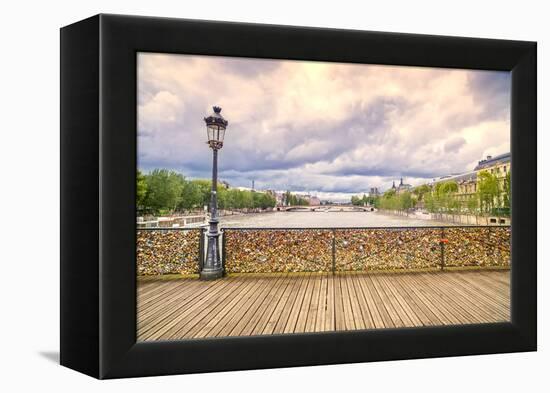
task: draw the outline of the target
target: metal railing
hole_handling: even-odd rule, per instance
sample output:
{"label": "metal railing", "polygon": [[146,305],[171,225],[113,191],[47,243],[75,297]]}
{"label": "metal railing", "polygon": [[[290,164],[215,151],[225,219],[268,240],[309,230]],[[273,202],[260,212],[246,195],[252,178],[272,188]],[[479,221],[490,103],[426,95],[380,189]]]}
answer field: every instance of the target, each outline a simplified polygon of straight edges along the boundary
{"label": "metal railing", "polygon": [[224,233],[224,267],[227,272],[281,272],[310,271],[325,272],[420,269],[438,269],[466,267],[508,267],[510,263],[510,250],[511,230],[510,226],[463,226],[425,227],[310,228],[225,228]]}
{"label": "metal railing", "polygon": [[204,258],[204,237],[202,228],[168,228],[159,227],[155,228],[147,228],[137,229],[136,236],[136,253],[137,271],[138,275],[179,274],[195,274],[200,272]]}
{"label": "metal railing", "polygon": [[[221,255],[223,268],[227,273],[270,272],[324,272],[423,269],[439,269],[469,267],[510,267],[511,226],[470,226],[381,227],[317,228],[226,228],[221,231]],[[204,260],[205,228],[152,228],[137,230],[137,252],[138,274],[199,273]]]}

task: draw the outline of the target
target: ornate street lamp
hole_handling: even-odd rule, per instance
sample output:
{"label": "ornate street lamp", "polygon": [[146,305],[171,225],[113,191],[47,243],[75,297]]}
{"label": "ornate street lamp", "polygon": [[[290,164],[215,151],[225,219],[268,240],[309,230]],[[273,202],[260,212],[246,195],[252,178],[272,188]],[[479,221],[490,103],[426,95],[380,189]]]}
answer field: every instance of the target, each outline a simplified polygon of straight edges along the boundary
{"label": "ornate street lamp", "polygon": [[204,118],[207,129],[208,143],[213,152],[212,184],[211,191],[209,230],[207,234],[207,249],[206,260],[200,273],[200,278],[204,280],[216,279],[221,277],[223,273],[220,257],[219,246],[219,237],[217,211],[217,160],[218,150],[223,147],[223,141],[228,121],[223,118],[220,107],[214,106],[212,115]]}

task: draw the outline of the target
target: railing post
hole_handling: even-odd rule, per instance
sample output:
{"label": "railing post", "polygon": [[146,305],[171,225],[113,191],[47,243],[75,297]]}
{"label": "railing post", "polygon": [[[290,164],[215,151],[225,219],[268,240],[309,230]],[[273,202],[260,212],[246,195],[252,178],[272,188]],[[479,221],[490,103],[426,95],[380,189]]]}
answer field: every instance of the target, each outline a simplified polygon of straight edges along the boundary
{"label": "railing post", "polygon": [[223,275],[225,276],[226,274],[225,266],[226,258],[226,231],[224,228],[221,232],[222,236],[222,259],[221,257]]}
{"label": "railing post", "polygon": [[200,227],[199,232],[199,259],[198,263],[199,267],[199,274],[201,270],[202,270],[204,262],[204,229]]}
{"label": "railing post", "polygon": [[441,229],[441,238],[440,242],[441,256],[441,269],[443,272],[445,265],[445,241],[444,243],[445,235],[445,231],[443,227]]}
{"label": "railing post", "polygon": [[491,241],[491,236],[492,228],[493,227],[489,226],[487,228],[487,241],[486,239],[487,245],[486,252],[487,256],[492,258],[491,264],[494,260],[495,256],[495,246]]}
{"label": "railing post", "polygon": [[335,231],[333,228],[332,233],[332,271],[333,275],[335,275],[336,265],[336,246],[335,235]]}

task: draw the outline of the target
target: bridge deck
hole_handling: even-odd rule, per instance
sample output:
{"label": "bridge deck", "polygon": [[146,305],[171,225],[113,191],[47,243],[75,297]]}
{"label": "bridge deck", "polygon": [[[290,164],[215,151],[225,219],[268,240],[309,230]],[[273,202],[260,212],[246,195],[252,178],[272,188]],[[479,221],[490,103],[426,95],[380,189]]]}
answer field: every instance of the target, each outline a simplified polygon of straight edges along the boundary
{"label": "bridge deck", "polygon": [[402,327],[449,325],[508,321],[510,317],[510,296],[509,271],[455,271],[453,272],[373,274],[356,273],[333,274],[307,273],[277,274],[251,274],[232,276],[215,281],[206,282],[188,278],[167,280],[146,278],[138,280],[138,341],[196,338],[219,336],[234,336]]}

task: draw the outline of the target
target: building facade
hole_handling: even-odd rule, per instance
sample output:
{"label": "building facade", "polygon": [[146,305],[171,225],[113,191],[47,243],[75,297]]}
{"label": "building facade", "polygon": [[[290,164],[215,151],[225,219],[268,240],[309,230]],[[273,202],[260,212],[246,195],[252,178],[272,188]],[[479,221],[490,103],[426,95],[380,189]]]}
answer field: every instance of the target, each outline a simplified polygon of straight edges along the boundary
{"label": "building facade", "polygon": [[432,188],[437,184],[449,181],[453,181],[457,183],[458,189],[456,197],[459,201],[466,202],[470,199],[475,197],[478,190],[478,186],[479,178],[478,174],[483,171],[486,171],[496,176],[499,182],[500,189],[504,190],[504,184],[507,175],[510,170],[511,160],[511,153],[506,153],[494,157],[488,156],[484,159],[480,160],[473,170],[469,172],[458,174],[443,176],[430,182],[429,184]]}
{"label": "building facade", "polygon": [[399,185],[396,188],[395,184],[395,180],[392,185],[392,189],[396,191],[396,194],[400,194],[405,192],[407,191],[411,191],[412,187],[410,184],[406,184],[403,182],[403,178],[401,176]]}

